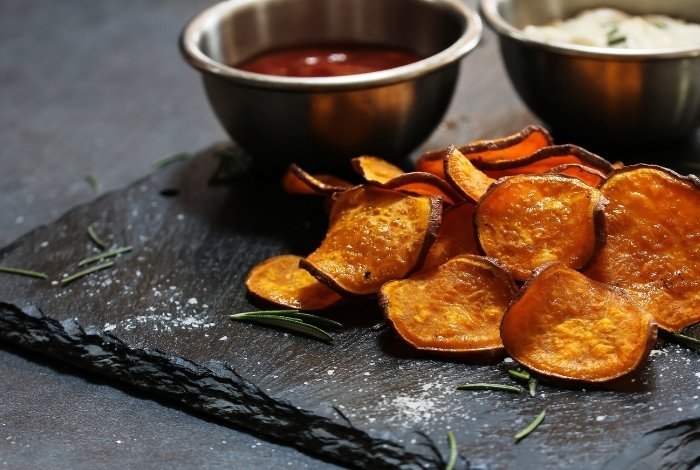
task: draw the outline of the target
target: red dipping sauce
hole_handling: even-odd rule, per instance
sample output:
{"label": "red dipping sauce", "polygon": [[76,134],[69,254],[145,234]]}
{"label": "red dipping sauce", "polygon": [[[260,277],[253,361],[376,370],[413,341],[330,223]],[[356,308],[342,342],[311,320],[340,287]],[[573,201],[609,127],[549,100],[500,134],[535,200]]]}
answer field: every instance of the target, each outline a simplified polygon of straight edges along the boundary
{"label": "red dipping sauce", "polygon": [[409,64],[421,60],[420,56],[407,49],[391,47],[381,45],[345,44],[332,45],[292,47],[288,48],[270,50],[257,55],[237,65],[236,68],[251,72],[270,75],[298,77],[327,77],[360,74],[389,69]]}

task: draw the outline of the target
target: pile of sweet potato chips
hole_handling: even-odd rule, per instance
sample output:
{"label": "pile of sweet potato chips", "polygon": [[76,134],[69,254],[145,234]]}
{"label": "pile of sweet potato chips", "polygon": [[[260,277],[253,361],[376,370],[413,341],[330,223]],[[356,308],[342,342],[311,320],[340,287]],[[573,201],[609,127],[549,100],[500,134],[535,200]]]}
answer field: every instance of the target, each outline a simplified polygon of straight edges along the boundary
{"label": "pile of sweet potato chips", "polygon": [[400,337],[417,349],[445,355],[472,358],[508,354],[524,367],[545,377],[586,382],[606,382],[634,371],[644,363],[656,340],[657,326],[674,333],[700,320],[700,179],[657,166],[613,164],[575,145],[554,145],[548,131],[538,126],[529,126],[512,136],[429,152],[419,158],[416,172],[407,172],[377,157],[364,156],[353,159],[353,166],[365,183],[355,185],[330,175],[312,175],[292,164],[282,182],[290,193],[322,195],[330,199],[329,231],[319,247],[305,257],[283,255],[263,262],[252,270],[245,284],[252,295],[277,305],[302,310],[324,310],[346,297],[377,295],[384,314]]}

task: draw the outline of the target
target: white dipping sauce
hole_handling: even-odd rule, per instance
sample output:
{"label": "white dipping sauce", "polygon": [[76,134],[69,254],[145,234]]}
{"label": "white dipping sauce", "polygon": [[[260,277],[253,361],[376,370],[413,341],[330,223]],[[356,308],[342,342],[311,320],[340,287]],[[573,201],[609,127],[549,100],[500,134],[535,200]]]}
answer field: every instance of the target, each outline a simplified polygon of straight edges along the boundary
{"label": "white dipping sauce", "polygon": [[628,48],[664,48],[682,46],[700,46],[700,25],[660,15],[632,16],[618,10],[607,8],[600,8],[585,11],[568,20],[558,20],[546,26],[525,26],[524,32],[535,39],[555,43],[565,43],[597,47]]}

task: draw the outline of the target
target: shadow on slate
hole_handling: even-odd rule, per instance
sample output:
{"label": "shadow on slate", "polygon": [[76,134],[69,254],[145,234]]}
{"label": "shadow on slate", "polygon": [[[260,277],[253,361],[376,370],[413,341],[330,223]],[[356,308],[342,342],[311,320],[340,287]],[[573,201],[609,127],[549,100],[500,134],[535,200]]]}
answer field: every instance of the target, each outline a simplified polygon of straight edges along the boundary
{"label": "shadow on slate", "polygon": [[[219,420],[348,466],[362,468],[441,467],[447,454],[446,431],[453,430],[461,454],[469,457],[468,468],[601,467],[635,439],[646,460],[666,458],[652,452],[659,441],[637,438],[642,433],[700,415],[697,397],[697,354],[674,345],[660,345],[646,367],[611,390],[561,389],[540,385],[537,396],[457,391],[454,386],[467,382],[511,383],[506,372],[514,363],[466,364],[422,357],[401,344],[390,330],[375,331],[370,327],[382,319],[373,300],[357,299],[327,314],[346,325],[330,345],[272,329],[228,321],[226,315],[256,308],[245,295],[244,279],[250,267],[278,253],[306,254],[316,247],[324,234],[326,217],[320,198],[284,195],[276,181],[247,169],[244,157],[230,148],[216,147],[188,160],[172,164],[127,187],[72,210],[52,224],[38,228],[0,251],[0,263],[47,272],[49,282],[4,274],[0,286],[0,339],[116,380]],[[115,259],[115,266],[62,287],[56,282],[63,274],[77,271],[76,262],[97,251],[84,232],[90,223],[111,247],[133,244],[133,252]],[[544,423],[528,438],[516,444],[512,436],[544,409],[548,412]],[[222,154],[230,163],[218,173],[217,184],[208,184]],[[692,439],[696,430],[678,425],[678,439]],[[685,446],[684,456],[697,451],[697,447]]]}

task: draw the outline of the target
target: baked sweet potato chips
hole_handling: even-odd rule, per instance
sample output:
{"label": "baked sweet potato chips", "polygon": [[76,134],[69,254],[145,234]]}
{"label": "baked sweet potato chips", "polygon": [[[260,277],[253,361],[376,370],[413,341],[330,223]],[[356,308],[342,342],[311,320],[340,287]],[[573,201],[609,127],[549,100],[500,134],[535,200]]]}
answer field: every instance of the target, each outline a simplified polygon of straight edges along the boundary
{"label": "baked sweet potato chips", "polygon": [[608,238],[595,263],[587,272],[591,278],[625,288],[647,310],[652,313],[661,327],[671,331],[678,331],[700,320],[700,180],[695,177],[683,177],[667,169],[645,165],[634,165],[614,171],[599,189],[610,202],[605,210]]}
{"label": "baked sweet potato chips", "polygon": [[499,333],[499,326],[504,313],[518,291],[510,275],[487,258],[471,255],[463,255],[454,258],[435,268],[417,273],[407,279],[388,282],[380,290],[379,301],[387,317],[401,337],[416,348],[448,355],[491,355],[499,353],[503,348]]}
{"label": "baked sweet potato chips", "polygon": [[652,316],[633,300],[612,286],[594,281],[582,274],[559,263],[541,267],[524,286],[518,299],[508,308],[500,327],[501,338],[508,354],[523,366],[549,377],[588,382],[603,382],[617,378],[633,371],[646,360],[656,339],[656,325]]}
{"label": "baked sweet potato chips", "polygon": [[[643,365],[655,341],[657,325],[673,332],[700,321],[700,179],[684,177],[658,166],[613,164],[576,145],[554,145],[546,129],[530,125],[515,135],[425,153],[417,161],[418,172],[407,172],[377,157],[357,157],[352,164],[366,183],[356,186],[328,175],[314,176],[292,164],[283,182],[289,192],[323,195],[331,206],[328,232],[320,246],[305,258],[287,255],[263,262],[252,270],[246,283],[251,295],[276,304],[304,310],[326,309],[344,296],[364,296],[378,293],[382,310],[398,335],[417,350],[474,359],[506,352],[522,365],[540,376],[600,384],[628,374]],[[516,281],[526,281],[518,294]]]}
{"label": "baked sweet potato chips", "polygon": [[499,260],[510,270],[515,278],[522,281],[526,280],[535,268],[545,263],[558,261],[574,268],[582,268],[591,260],[604,241],[605,234],[603,216],[604,199],[599,191],[572,177],[550,174],[536,175],[520,175],[501,179],[481,198],[476,210],[476,223],[478,240],[483,251],[489,256]]}
{"label": "baked sweet potato chips", "polygon": [[375,294],[385,282],[404,277],[420,267],[427,252],[438,232],[441,215],[441,203],[439,198],[409,195],[370,186],[359,186],[338,195],[331,211],[328,232],[320,247],[303,260],[300,265],[322,282],[341,293],[356,295]]}

